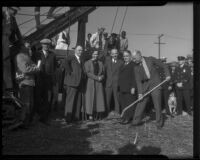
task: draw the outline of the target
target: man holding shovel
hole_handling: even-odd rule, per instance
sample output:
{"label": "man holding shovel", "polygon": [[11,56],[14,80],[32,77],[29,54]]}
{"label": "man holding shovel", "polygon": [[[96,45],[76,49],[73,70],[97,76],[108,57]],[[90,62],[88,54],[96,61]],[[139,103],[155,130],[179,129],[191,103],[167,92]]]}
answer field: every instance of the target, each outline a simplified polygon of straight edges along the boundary
{"label": "man holding shovel", "polygon": [[[135,50],[132,54],[133,61],[137,64],[135,67],[136,82],[138,91],[138,98],[141,99],[137,105],[136,108],[132,123],[131,125],[134,126],[138,125],[141,123],[143,111],[144,111],[148,98],[148,96],[143,97],[145,96],[143,95],[152,89],[152,93],[151,91],[148,95],[152,96],[153,103],[156,111],[156,123],[157,129],[161,129],[163,125],[163,117],[161,111],[161,86],[157,87],[156,86],[160,84],[161,82],[158,71],[157,71],[155,66],[158,66],[163,68],[165,73],[166,79],[166,81],[171,79],[170,78],[170,74],[168,69],[167,66],[160,61],[153,57],[144,57],[139,50]],[[153,91],[153,88],[156,87]]]}

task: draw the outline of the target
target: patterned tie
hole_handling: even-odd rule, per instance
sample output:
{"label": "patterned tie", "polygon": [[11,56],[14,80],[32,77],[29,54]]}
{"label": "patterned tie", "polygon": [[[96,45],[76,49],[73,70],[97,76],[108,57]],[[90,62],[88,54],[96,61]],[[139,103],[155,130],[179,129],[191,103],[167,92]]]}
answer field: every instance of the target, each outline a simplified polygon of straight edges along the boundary
{"label": "patterned tie", "polygon": [[142,61],[142,65],[146,74],[147,78],[150,79],[150,73],[145,60],[143,57]]}

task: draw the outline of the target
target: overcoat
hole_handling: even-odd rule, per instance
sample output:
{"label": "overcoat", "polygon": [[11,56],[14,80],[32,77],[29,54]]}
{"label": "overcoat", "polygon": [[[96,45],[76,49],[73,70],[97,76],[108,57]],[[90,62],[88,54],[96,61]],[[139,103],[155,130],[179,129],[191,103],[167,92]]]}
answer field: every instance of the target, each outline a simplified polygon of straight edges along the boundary
{"label": "overcoat", "polygon": [[94,69],[92,60],[88,60],[84,65],[85,71],[87,75],[88,79],[87,78],[86,90],[85,97],[86,109],[86,113],[89,114],[93,114],[94,110],[96,112],[104,112],[105,110],[105,102],[104,97],[103,86],[102,81],[100,81],[98,80],[98,76],[104,75],[104,68],[102,62],[98,61],[99,67],[99,71],[97,77],[94,73]]}

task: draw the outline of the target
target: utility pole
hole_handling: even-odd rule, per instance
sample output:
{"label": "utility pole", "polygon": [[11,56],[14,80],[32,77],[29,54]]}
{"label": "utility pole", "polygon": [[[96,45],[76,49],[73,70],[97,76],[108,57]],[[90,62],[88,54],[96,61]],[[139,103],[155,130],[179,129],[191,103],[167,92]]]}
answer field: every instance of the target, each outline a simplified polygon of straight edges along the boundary
{"label": "utility pole", "polygon": [[158,42],[153,43],[156,44],[158,44],[158,57],[160,60],[160,45],[163,44],[167,44],[165,43],[161,43],[161,37],[165,35],[164,34],[160,34],[158,37]]}

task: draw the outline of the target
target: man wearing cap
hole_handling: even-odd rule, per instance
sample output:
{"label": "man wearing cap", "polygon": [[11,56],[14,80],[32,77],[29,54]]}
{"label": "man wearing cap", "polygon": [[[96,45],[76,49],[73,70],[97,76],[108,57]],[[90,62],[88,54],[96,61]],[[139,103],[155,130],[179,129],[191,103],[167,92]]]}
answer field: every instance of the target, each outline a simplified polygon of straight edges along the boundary
{"label": "man wearing cap", "polygon": [[191,74],[191,70],[189,66],[185,64],[185,57],[181,56],[176,57],[178,58],[179,66],[176,68],[175,73],[176,77],[175,78],[176,84],[175,82],[175,87],[177,95],[177,114],[180,115],[182,114],[183,108],[183,101],[185,102],[186,108],[189,115],[192,115],[190,105],[190,83]]}
{"label": "man wearing cap", "polygon": [[39,93],[38,94],[38,99],[41,99],[40,104],[40,121],[46,124],[50,124],[48,122],[50,110],[51,109],[52,93],[53,88],[52,87],[55,82],[54,83],[56,64],[56,58],[55,53],[49,50],[49,48],[51,44],[51,40],[47,39],[44,39],[40,41],[40,42],[42,46],[42,50],[40,51],[39,51],[38,55],[41,60],[41,70],[38,76],[38,89],[37,89]]}
{"label": "man wearing cap", "polygon": [[65,76],[64,83],[66,90],[67,94],[65,106],[65,114],[64,112],[65,119],[65,123],[72,123],[72,122],[80,120],[81,107],[82,99],[82,91],[84,86],[83,85],[84,79],[83,66],[81,57],[83,50],[82,46],[77,46],[75,49],[75,54],[73,55],[68,56],[65,60],[65,65],[64,63],[65,71]]}
{"label": "man wearing cap", "polygon": [[[140,124],[142,119],[142,115],[147,103],[148,97],[143,98],[143,94],[144,94],[156,86],[161,83],[161,81],[159,77],[159,74],[155,67],[156,65],[161,67],[165,70],[166,80],[170,80],[170,74],[168,69],[167,66],[160,61],[153,57],[144,57],[139,50],[135,50],[132,54],[133,61],[137,64],[135,67],[136,82],[138,91],[138,98],[142,98],[140,102],[137,105],[133,119],[132,125],[134,126]],[[150,95],[152,98],[155,110],[156,110],[156,125],[159,130],[163,125],[163,117],[161,111],[161,90],[160,92],[161,87],[158,87],[158,88],[151,92]]]}

